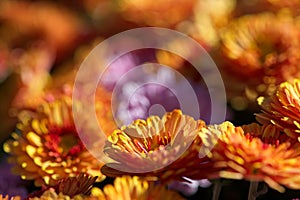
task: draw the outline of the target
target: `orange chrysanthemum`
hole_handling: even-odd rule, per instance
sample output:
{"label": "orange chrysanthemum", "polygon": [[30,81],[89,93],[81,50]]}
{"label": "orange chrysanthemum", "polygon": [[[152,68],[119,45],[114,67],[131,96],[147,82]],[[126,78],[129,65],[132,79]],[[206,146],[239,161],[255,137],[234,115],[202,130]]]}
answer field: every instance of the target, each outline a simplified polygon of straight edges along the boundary
{"label": "orange chrysanthemum", "polygon": [[114,182],[114,185],[106,185],[103,190],[95,187],[91,189],[90,194],[84,193],[77,193],[74,195],[70,195],[64,192],[56,190],[57,189],[52,188],[45,190],[41,195],[37,197],[30,198],[28,199],[35,200],[46,199],[55,200],[57,199],[84,200],[136,200],[134,199],[142,200],[154,199],[161,200],[183,200],[184,198],[174,191],[168,190],[162,185],[155,185],[144,180],[140,180],[139,177],[133,177],[125,176],[117,178]]}
{"label": "orange chrysanthemum", "polygon": [[103,165],[89,153],[82,143],[78,135],[74,125],[72,113],[72,99],[68,96],[63,96],[49,102],[45,102],[35,110],[31,111],[27,110],[22,111],[19,115],[19,121],[16,132],[12,134],[13,139],[8,141],[4,145],[4,150],[12,156],[8,160],[16,165],[13,171],[18,174],[24,179],[34,180],[36,186],[47,185],[51,185],[55,184],[57,180],[67,177],[72,177],[80,173],[85,173],[99,177],[101,181],[104,177],[100,172],[100,167]]}
{"label": "orange chrysanthemum", "polygon": [[[180,110],[174,110],[173,112],[167,113],[161,118],[153,115],[145,120],[137,120],[130,125],[114,131],[112,135],[108,138],[104,151],[108,156],[117,163],[108,163],[101,169],[104,174],[111,176],[119,176],[125,174],[130,174],[154,178],[154,180],[168,181],[172,179],[177,179],[181,180],[183,176],[193,179],[200,179],[212,175],[212,164],[207,156],[199,157],[199,151],[203,145],[202,140],[198,135],[200,129],[204,127],[205,123],[201,120],[194,120],[192,117],[182,114]],[[199,173],[202,169],[204,173]]]}
{"label": "orange chrysanthemum", "polygon": [[167,190],[164,186],[160,185],[155,185],[144,180],[140,180],[137,176],[132,177],[126,176],[122,176],[124,177],[119,177],[114,181],[114,185],[106,185],[102,191],[97,188],[93,188],[91,192],[91,199],[98,200],[116,200],[114,199],[123,200],[132,200],[136,199],[143,200],[155,199],[158,200],[181,200],[185,199],[177,193],[173,191]]}
{"label": "orange chrysanthemum", "polygon": [[168,27],[172,27],[191,16],[192,11],[193,13],[193,8],[197,1],[193,0],[178,0],[174,1],[166,0],[153,1],[149,0],[144,1],[134,0],[119,0],[119,7],[121,13],[125,19],[142,25],[153,26]]}
{"label": "orange chrysanthemum", "polygon": [[[276,16],[270,13],[262,13],[252,15],[242,16],[227,26],[221,34],[222,52],[222,58],[224,61],[222,69],[225,76],[229,76],[228,89],[235,95],[242,95],[254,102],[259,95],[271,95],[279,83],[295,78],[300,76],[300,67],[299,63],[300,59],[299,49],[300,49],[299,31],[293,20],[285,15],[280,15]],[[234,84],[232,81],[239,82]]]}
{"label": "orange chrysanthemum", "polygon": [[261,102],[262,113],[257,114],[257,119],[260,123],[265,124],[273,124],[285,133],[290,137],[295,139],[299,139],[300,135],[300,79],[295,79],[293,83],[285,82],[281,84],[277,89],[275,94],[269,98]]}
{"label": "orange chrysanthemum", "polygon": [[290,142],[288,138],[283,136],[277,128],[271,125],[260,126],[256,124],[240,127],[234,127],[229,121],[222,124],[208,129],[213,133],[218,133],[219,141],[212,151],[212,159],[216,164],[213,166],[220,169],[219,176],[223,178],[238,179],[245,179],[255,181],[264,181],[272,188],[282,192],[286,189],[281,185],[294,189],[300,189],[300,181],[299,177],[300,173],[299,167],[300,159],[300,144]]}

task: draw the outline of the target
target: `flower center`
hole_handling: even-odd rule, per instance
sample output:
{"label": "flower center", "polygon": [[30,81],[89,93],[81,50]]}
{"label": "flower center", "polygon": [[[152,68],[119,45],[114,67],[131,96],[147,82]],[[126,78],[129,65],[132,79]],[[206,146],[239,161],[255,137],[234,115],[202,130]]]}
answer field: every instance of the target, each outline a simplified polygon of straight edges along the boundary
{"label": "flower center", "polygon": [[145,139],[143,142],[137,139],[134,140],[135,145],[137,146],[140,152],[148,153],[155,150],[159,149],[160,146],[165,146],[169,144],[171,140],[171,136],[169,132],[168,132],[161,135],[157,135],[150,139],[150,138]]}
{"label": "flower center", "polygon": [[70,156],[72,157],[77,155],[82,151],[83,147],[83,145],[80,140],[76,133],[74,133],[74,130],[57,130],[55,131],[50,131],[50,132],[47,138],[46,136],[46,141],[45,145],[48,149],[49,153],[49,155],[56,158],[60,157],[61,158],[66,158]]}
{"label": "flower center", "polygon": [[68,153],[72,154],[71,150],[76,146],[79,144],[78,138],[77,138],[72,134],[65,134],[67,135],[62,135],[61,138],[60,144],[61,150],[62,152],[60,153],[64,154],[68,154]]}

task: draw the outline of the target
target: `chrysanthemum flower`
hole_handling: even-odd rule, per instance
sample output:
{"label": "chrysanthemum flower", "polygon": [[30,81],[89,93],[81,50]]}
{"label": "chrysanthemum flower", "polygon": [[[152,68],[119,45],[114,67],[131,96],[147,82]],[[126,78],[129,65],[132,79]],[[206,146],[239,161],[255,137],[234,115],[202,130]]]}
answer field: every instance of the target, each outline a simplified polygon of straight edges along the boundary
{"label": "chrysanthemum flower", "polygon": [[244,179],[254,181],[264,181],[272,188],[282,192],[285,190],[283,186],[294,189],[300,189],[299,169],[300,155],[300,145],[297,143],[291,143],[288,138],[284,137],[282,139],[282,133],[272,125],[260,126],[256,124],[240,127],[235,127],[229,122],[224,123],[213,127],[209,127],[210,132],[217,133],[219,140],[217,144],[212,151],[212,158],[215,163],[214,167],[219,168],[220,169],[219,176],[223,178],[236,179]]}
{"label": "chrysanthemum flower", "polygon": [[160,185],[155,185],[146,181],[147,180],[141,180],[138,176],[132,177],[126,176],[120,177],[115,179],[114,185],[106,185],[103,190],[96,187],[92,188],[92,184],[95,180],[94,177],[79,177],[69,178],[60,182],[59,187],[57,186],[48,188],[40,192],[42,194],[35,195],[28,198],[32,200],[47,199],[54,199],[52,200],[61,199],[69,199],[102,200],[116,200],[114,199],[122,200],[139,199],[143,200],[152,199],[183,199],[179,194],[174,191],[168,190],[164,186]]}
{"label": "chrysanthemum flower", "polygon": [[88,195],[91,189],[92,189],[92,185],[94,184],[97,179],[97,177],[94,177],[83,174],[81,174],[75,177],[72,177],[60,180],[56,187],[55,187],[57,191],[69,196],[72,196],[70,197],[77,195],[77,194]]}
{"label": "chrysanthemum flower", "polygon": [[134,22],[141,25],[153,26],[166,27],[172,27],[191,16],[193,8],[197,1],[193,0],[178,0],[174,1],[166,0],[160,0],[155,2],[148,0],[144,1],[132,0],[119,0],[119,9],[122,15],[126,20]]}
{"label": "chrysanthemum flower", "polygon": [[269,98],[265,99],[261,102],[262,113],[257,114],[257,119],[260,123],[265,124],[273,124],[285,133],[290,137],[295,139],[299,139],[300,135],[300,79],[295,79],[293,83],[285,82],[281,84],[277,87],[276,93]]}
{"label": "chrysanthemum flower", "polygon": [[93,188],[91,192],[91,199],[106,200],[116,200],[114,199],[123,200],[132,200],[136,199],[143,200],[153,199],[162,200],[183,200],[184,198],[174,191],[168,190],[162,185],[154,185],[154,183],[150,183],[144,180],[142,180],[136,176],[132,177],[128,176],[121,177],[115,178],[114,185],[106,185],[102,191],[97,188]]}
{"label": "chrysanthemum flower", "polygon": [[[261,14],[243,16],[235,20],[229,25],[224,30],[221,34],[222,52],[222,59],[224,59],[222,66],[225,75],[231,77],[228,80],[229,90],[236,95],[246,96],[250,101],[255,101],[259,95],[269,95],[273,93],[277,84],[300,76],[300,67],[299,63],[300,59],[299,51],[300,47],[299,32],[293,20],[285,15],[280,15],[276,16],[269,13],[259,13]],[[239,82],[234,84],[231,80]]]}
{"label": "chrysanthemum flower", "polygon": [[56,194],[60,194],[57,196],[63,196],[71,198],[75,197],[77,195],[82,196],[89,195],[92,188],[97,178],[98,177],[93,177],[82,173],[74,177],[70,177],[59,180],[57,184],[53,186],[50,186],[39,191],[33,193],[28,196],[28,199],[44,199],[42,198],[49,195],[54,197]]}
{"label": "chrysanthemum flower", "polygon": [[4,145],[4,150],[12,156],[8,160],[15,164],[13,171],[24,179],[34,180],[36,186],[47,185],[52,185],[58,180],[67,177],[72,177],[80,173],[85,173],[99,177],[99,181],[105,177],[100,172],[100,167],[103,165],[89,153],[82,143],[75,128],[72,113],[72,101],[70,97],[66,96],[59,97],[61,98],[54,99],[50,102],[46,102],[36,109],[32,111],[26,110],[19,114],[19,121],[16,132],[12,134],[13,139],[8,141]]}
{"label": "chrysanthemum flower", "polygon": [[[199,130],[206,125],[202,120],[194,120],[192,117],[182,114],[180,110],[175,110],[172,112],[166,113],[161,119],[156,116],[152,116],[144,120],[136,120],[130,125],[114,131],[112,135],[108,137],[108,140],[104,148],[104,152],[116,163],[108,163],[101,169],[104,174],[111,176],[119,176],[125,174],[144,176],[148,179],[156,180],[158,179],[164,182],[174,179],[181,181],[183,176],[193,179],[199,179],[208,177],[212,171],[212,164],[206,156],[199,158],[199,150],[202,145],[202,141],[198,134]],[[204,173],[199,173],[202,169]]]}
{"label": "chrysanthemum flower", "polygon": [[[68,200],[72,199],[72,200],[74,199],[67,195],[65,195],[62,193],[58,193],[52,188],[51,188],[47,190],[39,197],[28,198],[31,200],[55,200],[59,199],[64,200]],[[82,199],[81,197],[80,199]]]}

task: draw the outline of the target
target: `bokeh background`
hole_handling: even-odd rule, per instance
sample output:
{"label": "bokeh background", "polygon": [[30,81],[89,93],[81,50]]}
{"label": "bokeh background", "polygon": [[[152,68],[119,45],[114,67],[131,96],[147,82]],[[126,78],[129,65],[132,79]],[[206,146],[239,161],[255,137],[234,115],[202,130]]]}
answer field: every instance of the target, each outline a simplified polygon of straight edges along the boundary
{"label": "bokeh background", "polygon": [[[0,141],[1,147],[12,137],[12,133],[21,134],[16,124],[20,119],[23,110],[35,111],[44,101],[50,101],[63,94],[72,95],[72,87],[78,68],[91,50],[102,41],[116,34],[138,27],[162,27],[182,32],[197,41],[209,54],[215,62],[222,76],[226,88],[227,100],[227,119],[237,126],[251,123],[256,121],[254,113],[261,112],[258,100],[273,95],[278,85],[285,81],[291,81],[295,78],[300,78],[300,2],[296,0],[250,0],[138,0],[76,0],[72,1],[62,0],[54,1],[32,0],[0,0]],[[135,78],[125,83],[113,102],[111,102],[111,94],[120,77],[138,65],[152,62],[165,65],[182,74],[189,82],[195,91],[201,112],[201,118],[208,123],[211,115],[210,102],[207,87],[201,76],[188,61],[179,56],[166,51],[155,49],[144,49],[131,52],[121,57],[109,66],[102,79],[95,98],[99,100],[97,115],[106,132],[110,133],[117,128],[116,124],[130,124],[133,119],[144,119],[155,111],[153,105],[161,104],[167,112],[179,107],[175,94],[170,89],[157,85],[146,85],[135,91],[130,90],[140,84],[144,77]],[[10,171],[13,165],[7,162],[9,154],[1,148],[0,159],[0,194],[21,195],[24,199],[28,194],[41,189],[31,180],[21,180],[20,176]],[[249,182],[245,180],[236,180],[220,179],[223,187],[219,199],[248,199]],[[214,180],[210,183],[197,183],[196,186],[175,184],[171,188],[180,192],[182,196],[188,199],[212,199]],[[148,80],[159,80],[175,85],[180,95],[187,96],[183,84],[172,71],[154,67],[146,70]],[[260,195],[257,199],[295,199],[300,196],[299,191],[286,188],[285,194],[269,188],[265,194]],[[107,177],[103,182],[94,184],[100,189],[115,179]],[[182,48],[180,41],[174,41],[169,45],[173,48]],[[191,50],[190,57],[198,57]],[[99,65],[106,58],[99,58]],[[132,118],[128,119],[128,112]],[[262,182],[259,187],[264,187]]]}

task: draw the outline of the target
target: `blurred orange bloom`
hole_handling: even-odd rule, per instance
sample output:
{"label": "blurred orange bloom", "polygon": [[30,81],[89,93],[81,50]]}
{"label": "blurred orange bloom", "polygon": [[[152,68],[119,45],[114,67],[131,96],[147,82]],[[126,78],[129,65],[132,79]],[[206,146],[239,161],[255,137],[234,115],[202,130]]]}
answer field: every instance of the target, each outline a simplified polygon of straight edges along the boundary
{"label": "blurred orange bloom", "polygon": [[244,97],[253,102],[254,102],[259,95],[268,96],[274,92],[277,85],[284,81],[287,81],[300,76],[300,67],[299,63],[300,59],[299,48],[300,50],[299,30],[292,18],[286,15],[276,15],[269,13],[261,13],[257,14],[243,16],[231,22],[221,33],[222,69],[228,89],[231,100],[239,95]]}

